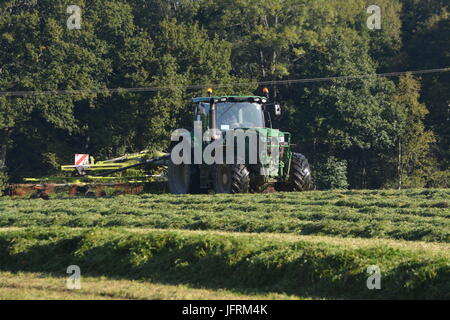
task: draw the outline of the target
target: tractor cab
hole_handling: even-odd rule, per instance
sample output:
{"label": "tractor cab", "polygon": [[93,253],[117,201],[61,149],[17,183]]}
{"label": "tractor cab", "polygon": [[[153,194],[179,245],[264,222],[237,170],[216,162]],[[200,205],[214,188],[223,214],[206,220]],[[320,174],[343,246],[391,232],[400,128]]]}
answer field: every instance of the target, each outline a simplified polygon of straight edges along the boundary
{"label": "tractor cab", "polygon": [[195,119],[203,122],[205,128],[212,129],[217,129],[224,131],[238,129],[263,128],[271,128],[272,124],[270,106],[275,106],[275,115],[281,115],[281,107],[277,104],[267,104],[267,97],[253,96],[216,96],[210,97],[193,98],[193,102],[195,105]]}

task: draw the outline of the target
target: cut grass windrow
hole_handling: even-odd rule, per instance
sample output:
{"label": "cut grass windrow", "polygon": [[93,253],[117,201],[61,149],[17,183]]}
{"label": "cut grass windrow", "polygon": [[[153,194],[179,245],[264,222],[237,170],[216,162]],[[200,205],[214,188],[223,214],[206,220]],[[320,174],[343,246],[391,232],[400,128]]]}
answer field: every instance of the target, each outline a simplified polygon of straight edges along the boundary
{"label": "cut grass windrow", "polygon": [[132,280],[118,280],[105,277],[82,277],[80,290],[69,290],[66,285],[67,275],[59,276],[52,276],[42,273],[24,273],[0,272],[0,300],[75,300],[178,300],[182,299],[195,300],[239,300],[243,299],[248,300],[254,299],[287,300],[294,299],[297,297],[277,294],[255,295],[246,295],[238,294],[225,290],[218,290],[198,289],[183,285],[173,285],[157,284],[146,281]]}
{"label": "cut grass windrow", "polygon": [[[177,285],[187,285],[201,288],[230,290],[241,293],[274,294],[285,294],[303,297],[380,299],[385,298],[450,299],[450,259],[445,244],[430,244],[434,249],[432,253],[411,243],[403,242],[397,246],[390,240],[381,245],[375,239],[373,246],[367,238],[364,245],[358,245],[358,239],[341,239],[327,244],[326,238],[311,240],[306,237],[296,239],[288,235],[281,236],[234,234],[205,232],[129,230],[119,229],[73,229],[60,227],[55,228],[0,231],[0,269],[5,272],[40,272],[64,275],[68,265],[79,265],[83,276],[102,276],[135,280],[142,280]],[[381,290],[370,290],[366,288],[367,268],[373,264],[381,269]],[[356,245],[349,245],[348,241],[353,241]]]}
{"label": "cut grass windrow", "polygon": [[307,235],[329,235],[343,237],[351,237],[399,239],[414,241],[450,242],[450,191],[446,189],[421,190],[351,191],[335,191],[238,195],[193,195],[177,196],[165,194],[161,195],[123,196],[112,198],[91,199],[87,198],[57,198],[49,201],[37,200],[16,200],[0,199],[0,227],[62,226],[71,227],[115,227],[202,230],[220,230],[234,232],[244,232],[259,233],[263,232],[288,233]]}

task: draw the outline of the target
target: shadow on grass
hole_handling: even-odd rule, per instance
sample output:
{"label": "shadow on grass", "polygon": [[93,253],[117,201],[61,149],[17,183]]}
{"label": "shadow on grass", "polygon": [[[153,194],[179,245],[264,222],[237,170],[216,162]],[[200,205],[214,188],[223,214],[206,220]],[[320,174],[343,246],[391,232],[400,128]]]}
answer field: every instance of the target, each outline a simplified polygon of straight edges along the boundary
{"label": "shadow on grass", "polygon": [[[316,297],[334,299],[450,299],[450,267],[447,261],[421,261],[414,258],[406,259],[384,274],[382,280],[382,290],[368,290],[366,286],[366,269],[371,263],[370,255],[355,249],[339,251],[325,245],[302,242],[296,243],[265,243],[259,240],[204,235],[186,236],[174,233],[154,233],[139,235],[122,232],[78,232],[70,231],[68,235],[58,232],[34,232],[27,234],[18,232],[11,236],[0,235],[0,270],[14,272],[38,272],[58,276],[64,275],[69,265],[79,265],[83,276],[104,276],[112,279],[147,280],[153,283],[176,285],[187,285],[193,288],[222,289],[245,295],[277,293],[306,297]],[[380,250],[381,260],[395,259],[398,252]]]}

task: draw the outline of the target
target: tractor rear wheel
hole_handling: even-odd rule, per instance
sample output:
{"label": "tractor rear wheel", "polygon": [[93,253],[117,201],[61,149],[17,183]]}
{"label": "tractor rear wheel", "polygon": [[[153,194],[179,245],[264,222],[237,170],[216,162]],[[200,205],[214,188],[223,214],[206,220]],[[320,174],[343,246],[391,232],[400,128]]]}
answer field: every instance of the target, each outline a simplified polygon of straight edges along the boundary
{"label": "tractor rear wheel", "polygon": [[217,165],[213,171],[213,179],[214,191],[217,193],[248,193],[250,189],[250,173],[246,166],[242,164],[228,165],[223,164],[221,165]]}
{"label": "tractor rear wheel", "polygon": [[199,174],[196,166],[189,164],[183,164],[177,165],[170,161],[168,169],[168,179],[169,189],[172,194],[180,194],[197,193],[199,190]]}
{"label": "tractor rear wheel", "polygon": [[313,190],[314,186],[313,185],[311,174],[310,166],[305,156],[299,153],[293,153],[290,171],[290,184],[293,191],[302,191]]}

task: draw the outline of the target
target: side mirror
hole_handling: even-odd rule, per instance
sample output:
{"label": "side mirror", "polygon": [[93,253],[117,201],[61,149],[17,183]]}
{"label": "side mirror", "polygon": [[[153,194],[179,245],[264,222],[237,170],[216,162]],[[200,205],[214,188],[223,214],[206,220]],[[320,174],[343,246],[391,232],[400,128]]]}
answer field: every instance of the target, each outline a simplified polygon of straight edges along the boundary
{"label": "side mirror", "polygon": [[281,105],[279,104],[275,104],[274,107],[274,111],[276,116],[281,116],[282,111],[281,109]]}

